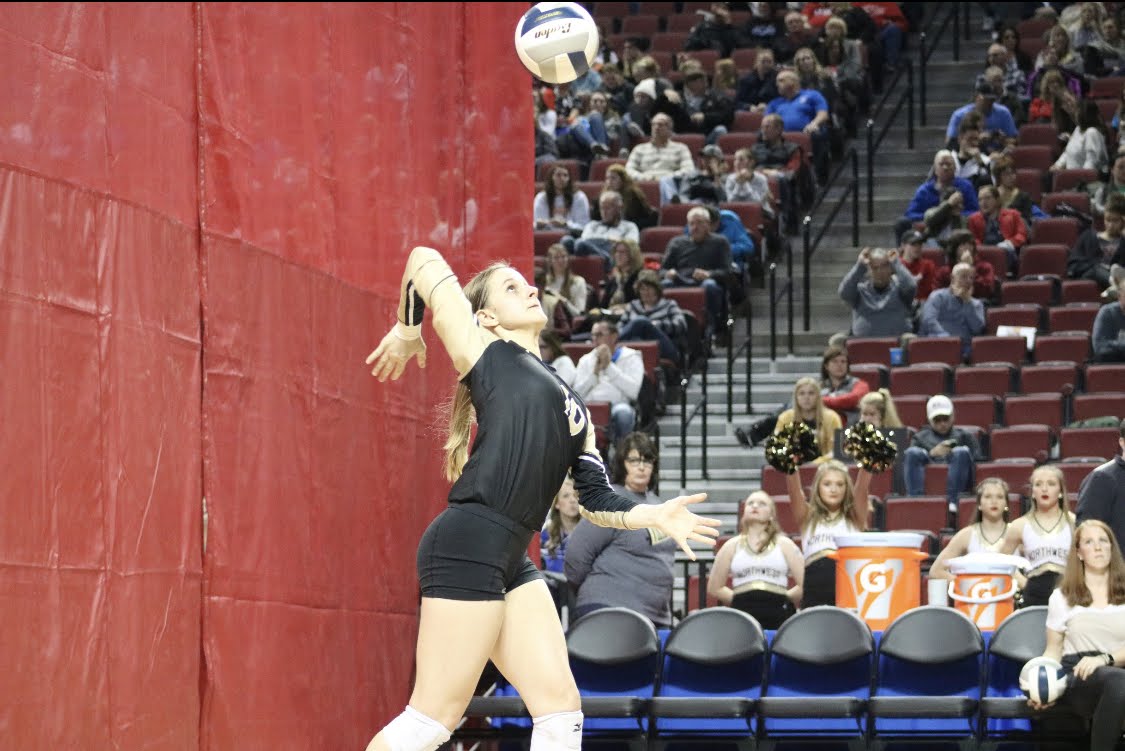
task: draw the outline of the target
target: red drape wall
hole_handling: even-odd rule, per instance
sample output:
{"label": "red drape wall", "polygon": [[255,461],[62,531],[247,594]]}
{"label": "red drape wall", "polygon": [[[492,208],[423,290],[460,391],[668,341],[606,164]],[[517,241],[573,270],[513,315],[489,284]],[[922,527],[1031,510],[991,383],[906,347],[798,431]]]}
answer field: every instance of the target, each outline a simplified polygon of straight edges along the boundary
{"label": "red drape wall", "polygon": [[[461,276],[501,256],[530,272],[531,118],[526,77],[507,41],[523,6],[506,4],[6,4],[0,13],[0,350],[7,380],[0,399],[0,672],[0,734],[12,748],[360,749],[377,727],[399,711],[408,695],[417,605],[413,547],[444,500],[437,404],[452,388],[453,372],[431,333],[430,367],[388,387],[372,380],[362,361],[391,323],[405,254],[417,243],[442,249]],[[203,497],[209,513],[206,554],[201,546]]]}

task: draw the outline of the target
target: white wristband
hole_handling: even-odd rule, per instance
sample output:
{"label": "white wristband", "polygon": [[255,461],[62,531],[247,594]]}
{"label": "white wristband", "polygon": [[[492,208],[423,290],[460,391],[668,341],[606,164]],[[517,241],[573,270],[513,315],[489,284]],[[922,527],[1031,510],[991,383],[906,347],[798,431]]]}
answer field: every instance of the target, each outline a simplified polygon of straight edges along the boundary
{"label": "white wristband", "polygon": [[397,322],[392,329],[392,333],[398,338],[405,341],[413,341],[421,338],[421,325],[411,326],[407,326],[401,322]]}

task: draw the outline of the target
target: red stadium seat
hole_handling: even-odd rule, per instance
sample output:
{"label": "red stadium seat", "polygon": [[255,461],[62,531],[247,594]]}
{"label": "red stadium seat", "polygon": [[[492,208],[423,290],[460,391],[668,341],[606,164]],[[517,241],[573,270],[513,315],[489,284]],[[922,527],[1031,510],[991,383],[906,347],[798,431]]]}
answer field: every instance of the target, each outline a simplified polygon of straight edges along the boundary
{"label": "red stadium seat", "polygon": [[1009,491],[1027,495],[1030,476],[1036,464],[1033,459],[1014,459],[999,461],[978,463],[975,472],[975,479],[977,483],[988,477],[997,477],[1008,483]]}
{"label": "red stadium seat", "polygon": [[1100,459],[1107,462],[1117,451],[1120,432],[1118,428],[1062,428],[1059,433],[1059,458],[1062,460],[1078,458]]}
{"label": "red stadium seat", "polygon": [[755,65],[757,54],[757,48],[739,48],[732,51],[732,57],[738,70],[744,75],[750,71]]}
{"label": "red stadium seat", "polygon": [[955,411],[954,415],[955,425],[965,428],[969,426],[978,426],[986,431],[993,425],[997,423],[997,404],[1002,395],[972,395],[959,395],[952,399]]}
{"label": "red stadium seat", "polygon": [[683,55],[686,58],[691,58],[697,60],[703,67],[705,71],[713,71],[715,63],[719,58],[719,51],[708,49],[703,50],[693,50],[684,52]]}
{"label": "red stadium seat", "polygon": [[640,246],[642,253],[651,253],[658,254],[663,257],[671,240],[684,234],[684,228],[680,226],[655,226],[640,231]]}
{"label": "red stadium seat", "polygon": [[958,395],[978,394],[995,395],[1003,395],[1012,391],[1015,369],[1008,365],[979,365],[975,366],[959,366],[954,373],[954,393]]}
{"label": "red stadium seat", "polygon": [[608,158],[596,160],[591,163],[588,177],[590,181],[604,181],[609,167],[616,164],[625,165],[628,159],[620,158]]}
{"label": "red stadium seat", "polygon": [[[788,534],[800,531],[797,519],[795,518],[791,503],[787,494],[771,495],[775,507],[778,524],[781,530]],[[739,518],[740,520],[743,507],[741,501],[739,507]]]}
{"label": "red stadium seat", "polygon": [[1063,473],[1066,483],[1066,489],[1068,494],[1074,494],[1078,493],[1082,482],[1093,470],[1100,466],[1101,462],[1068,462],[1064,461],[1057,465]]}
{"label": "red stadium seat", "polygon": [[947,499],[941,495],[928,495],[911,497],[891,496],[884,499],[884,518],[886,530],[916,529],[927,530],[937,537],[945,530],[949,529],[949,516]]}
{"label": "red stadium seat", "polygon": [[588,284],[591,299],[596,299],[600,296],[601,288],[606,276],[604,261],[601,256],[571,256],[570,261],[571,270],[583,277]]}
{"label": "red stadium seat", "polygon": [[1020,252],[1019,273],[1021,277],[1053,276],[1061,278],[1066,278],[1066,262],[1070,247],[1060,244],[1047,244],[1035,243],[1026,245]]}
{"label": "red stadium seat", "polygon": [[1093,323],[1099,309],[1098,304],[1078,304],[1051,308],[1048,312],[1048,331],[1054,333],[1069,331],[1079,331],[1092,332]]}
{"label": "red stadium seat", "polygon": [[576,363],[584,355],[593,350],[594,345],[590,342],[563,342],[561,346],[566,353]]}
{"label": "red stadium seat", "polygon": [[1050,451],[1052,431],[1046,424],[1023,424],[1018,426],[994,428],[990,434],[990,452],[992,460],[1015,458],[1032,458],[1038,463],[1046,461]]}
{"label": "red stadium seat", "polygon": [[888,368],[882,364],[874,363],[863,363],[861,364],[850,364],[849,370],[850,374],[865,381],[872,391],[886,387],[889,381]]}
{"label": "red stadium seat", "polygon": [[765,219],[761,204],[749,202],[725,202],[720,204],[719,208],[732,211],[738,215],[743,225],[750,233],[756,235],[755,240],[760,241],[761,234],[764,229]]}
{"label": "red stadium seat", "polygon": [[740,110],[735,113],[731,132],[738,133],[752,133],[757,134],[761,127],[761,123],[764,116],[762,112],[758,111],[754,111]]}
{"label": "red stadium seat", "polygon": [[1090,80],[1090,87],[1087,96],[1094,99],[1103,98],[1119,98],[1122,93],[1122,89],[1125,84],[1125,77],[1117,76],[1108,76],[1110,77],[1094,78]]}
{"label": "red stadium seat", "polygon": [[725,154],[733,156],[734,152],[741,148],[749,148],[754,146],[758,140],[758,135],[757,131],[751,132],[733,131],[719,137],[718,144]]}
{"label": "red stadium seat", "polygon": [[1058,431],[1064,423],[1064,412],[1066,396],[1056,392],[1018,395],[1010,395],[1004,398],[1004,425],[1008,426],[1045,424],[1053,431]]}
{"label": "red stadium seat", "polygon": [[604,187],[604,181],[583,181],[575,184],[575,189],[584,193],[588,199],[591,207],[597,206],[598,198]]}
{"label": "red stadium seat", "polygon": [[553,230],[538,230],[533,232],[534,252],[534,256],[541,256],[545,257],[550,246],[561,241],[561,240],[567,233],[563,231]]}
{"label": "red stadium seat", "polygon": [[928,426],[928,420],[926,414],[926,406],[929,396],[925,395],[905,395],[894,397],[895,406],[903,423],[908,427],[918,430]]}
{"label": "red stadium seat", "polygon": [[1072,420],[1079,421],[1099,417],[1112,416],[1119,420],[1125,418],[1125,391],[1116,393],[1112,392],[1077,394],[1072,397]]}
{"label": "red stadium seat", "polygon": [[978,336],[972,338],[972,345],[969,362],[973,365],[996,362],[1005,362],[1017,366],[1027,359],[1027,340],[1021,336]]}
{"label": "red stadium seat", "polygon": [[978,255],[979,259],[987,262],[992,266],[997,279],[1002,280],[1006,278],[1008,274],[1008,254],[1005,249],[997,246],[982,245],[978,247]]}
{"label": "red stadium seat", "polygon": [[986,333],[990,336],[995,336],[997,327],[1001,325],[1029,327],[1040,329],[1043,316],[1043,308],[1040,304],[1022,304],[1004,305],[986,309]]}
{"label": "red stadium seat", "polygon": [[1092,182],[1098,181],[1099,177],[1097,171],[1092,169],[1077,168],[1075,169],[1064,169],[1054,172],[1052,179],[1051,192],[1059,192],[1068,191],[1080,185]]}
{"label": "red stadium seat", "polygon": [[1050,305],[1054,303],[1054,283],[1049,280],[1023,280],[1019,281],[1007,280],[1000,285],[1000,299],[1002,305],[1021,304],[1029,304]]}
{"label": "red stadium seat", "polygon": [[1060,192],[1053,192],[1045,194],[1042,199],[1042,210],[1049,215],[1053,215],[1055,208],[1062,203],[1066,203],[1075,208],[1085,213],[1089,214],[1091,211],[1090,197],[1088,193],[1069,191],[1062,191]]}
{"label": "red stadium seat", "polygon": [[681,203],[675,204],[669,203],[660,207],[660,218],[659,222],[661,226],[679,227],[681,230],[686,226],[688,211],[702,204],[695,204]]}
{"label": "red stadium seat", "polygon": [[914,365],[926,362],[935,362],[944,363],[953,367],[962,363],[962,344],[959,337],[918,337],[910,340],[907,347],[907,362]]}
{"label": "red stadium seat", "polygon": [[697,156],[705,144],[705,137],[703,134],[689,133],[678,133],[673,136],[671,140],[683,143],[687,146],[693,158]]}
{"label": "red stadium seat", "polygon": [[665,30],[671,32],[681,32],[679,33],[689,32],[693,27],[699,23],[700,17],[693,14],[681,13],[670,15],[666,19],[666,25]]}
{"label": "red stadium seat", "polygon": [[650,36],[650,51],[675,53],[683,50],[689,34],[685,32],[658,32]]}
{"label": "red stadium seat", "polygon": [[630,35],[647,36],[653,35],[659,31],[660,19],[654,15],[632,15],[621,18],[621,23],[620,30],[622,34]]}
{"label": "red stadium seat", "polygon": [[899,347],[899,340],[895,337],[873,338],[852,338],[847,341],[847,349],[850,365],[865,363],[878,363],[883,365],[890,366],[890,349]]}
{"label": "red stadium seat", "polygon": [[889,372],[889,389],[896,399],[901,395],[923,395],[927,397],[937,394],[943,394],[948,393],[951,380],[951,370],[947,365],[932,364],[906,366],[893,368]]}
{"label": "red stadium seat", "polygon": [[1053,150],[1049,147],[1037,144],[1027,145],[1022,144],[1012,148],[1010,154],[1014,165],[1017,169],[1034,169],[1042,173],[1047,171],[1054,161]]}
{"label": "red stadium seat", "polygon": [[1125,391],[1125,364],[1088,364],[1085,369],[1085,385],[1084,389],[1086,393],[1109,392],[1118,392]]}
{"label": "red stadium seat", "polygon": [[1032,227],[1030,242],[1034,244],[1061,244],[1068,248],[1074,247],[1080,233],[1078,220],[1068,217],[1050,217],[1035,222]]}
{"label": "red stadium seat", "polygon": [[1020,370],[1020,392],[1027,394],[1056,392],[1061,394],[1068,395],[1074,391],[1080,383],[1078,365],[1073,362],[1058,361],[1024,365]]}
{"label": "red stadium seat", "polygon": [[1017,185],[1023,192],[1027,193],[1034,203],[1038,204],[1041,200],[1043,189],[1043,177],[1044,171],[1036,168],[1025,168],[1016,169],[1017,181]]}
{"label": "red stadium seat", "polygon": [[1103,303],[1097,283],[1091,280],[1075,280],[1063,279],[1061,287],[1061,303],[1066,304],[1084,302]]}
{"label": "red stadium seat", "polygon": [[1037,337],[1034,348],[1035,362],[1070,361],[1082,364],[1089,358],[1090,340],[1088,336],[1059,334]]}
{"label": "red stadium seat", "polygon": [[1061,147],[1056,126],[1051,123],[1027,123],[1019,127],[1018,140],[1019,145],[1038,145],[1048,147],[1056,157],[1061,151]]}
{"label": "red stadium seat", "polygon": [[645,197],[648,202],[650,207],[659,207],[660,203],[660,186],[659,181],[653,180],[640,180],[635,182],[636,186],[644,193]]}
{"label": "red stadium seat", "polygon": [[663,290],[663,296],[676,301],[683,310],[692,314],[700,324],[701,329],[706,330],[708,323],[706,308],[705,292],[702,287],[671,287]]}

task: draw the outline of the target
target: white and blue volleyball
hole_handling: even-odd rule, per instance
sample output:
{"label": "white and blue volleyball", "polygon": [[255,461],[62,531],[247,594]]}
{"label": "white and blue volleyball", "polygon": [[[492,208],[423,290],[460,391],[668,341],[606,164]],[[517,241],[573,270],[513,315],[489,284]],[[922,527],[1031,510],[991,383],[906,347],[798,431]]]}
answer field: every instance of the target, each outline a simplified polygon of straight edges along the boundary
{"label": "white and blue volleyball", "polygon": [[1059,662],[1048,657],[1040,656],[1030,660],[1025,664],[1020,673],[1019,682],[1020,689],[1032,700],[1040,704],[1049,704],[1058,700],[1066,690],[1068,683],[1068,676],[1063,667]]}
{"label": "white and blue volleyball", "polygon": [[521,62],[536,77],[549,84],[569,83],[586,73],[595,57],[599,47],[599,33],[596,23],[584,7],[572,2],[541,2],[525,13],[516,26],[514,44]]}

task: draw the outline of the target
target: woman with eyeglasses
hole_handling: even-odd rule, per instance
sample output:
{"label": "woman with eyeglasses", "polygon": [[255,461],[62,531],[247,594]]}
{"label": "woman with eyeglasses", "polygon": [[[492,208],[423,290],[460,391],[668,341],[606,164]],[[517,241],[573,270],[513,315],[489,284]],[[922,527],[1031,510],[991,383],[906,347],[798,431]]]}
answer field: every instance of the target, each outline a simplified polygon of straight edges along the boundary
{"label": "woman with eyeglasses", "polygon": [[[582,519],[570,534],[565,555],[565,573],[570,585],[577,591],[574,618],[607,607],[626,607],[648,617],[657,628],[670,628],[672,624],[670,604],[674,578],[674,560],[676,547],[665,535],[645,529],[633,530],[603,528]],[[655,505],[661,502],[657,495],[658,449],[652,438],[643,432],[631,432],[619,442],[614,458],[611,488],[620,495],[643,505]]]}

